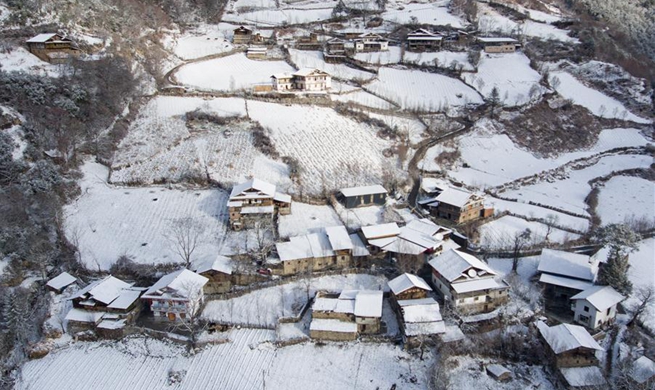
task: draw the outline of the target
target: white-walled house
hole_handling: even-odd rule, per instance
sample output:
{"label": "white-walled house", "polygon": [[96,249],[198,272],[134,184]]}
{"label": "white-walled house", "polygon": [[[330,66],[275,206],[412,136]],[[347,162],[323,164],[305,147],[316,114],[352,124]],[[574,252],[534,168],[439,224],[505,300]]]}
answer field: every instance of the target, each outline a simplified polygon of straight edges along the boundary
{"label": "white-walled house", "polygon": [[165,275],[146,291],[142,299],[149,303],[152,311],[156,319],[163,319],[167,318],[171,321],[175,321],[180,319],[184,319],[198,312],[202,306],[204,299],[203,287],[208,282],[207,278],[185,269]]}
{"label": "white-walled house", "polygon": [[574,313],[574,321],[582,325],[591,329],[595,329],[603,325],[613,322],[616,316],[617,305],[626,298],[610,286],[593,286],[579,293],[571,298],[571,308]]}

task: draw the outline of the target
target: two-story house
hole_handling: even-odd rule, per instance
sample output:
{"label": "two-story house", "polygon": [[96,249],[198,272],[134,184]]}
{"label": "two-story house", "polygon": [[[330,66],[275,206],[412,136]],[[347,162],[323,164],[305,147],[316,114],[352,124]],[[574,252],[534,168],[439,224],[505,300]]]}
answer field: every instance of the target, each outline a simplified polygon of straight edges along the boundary
{"label": "two-story house", "polygon": [[148,289],[141,298],[148,303],[155,319],[169,320],[170,321],[183,320],[189,318],[200,312],[204,301],[204,293],[203,289],[208,280],[207,278],[186,269],[183,269],[166,275],[159,279],[153,286]]}
{"label": "two-story house", "polygon": [[617,305],[626,298],[610,286],[593,286],[571,297],[571,309],[574,313],[574,321],[582,325],[591,329],[596,329],[604,325],[613,323],[615,319],[617,311]]}
{"label": "two-story house", "polygon": [[230,194],[228,205],[229,219],[231,228],[235,230],[240,230],[248,225],[250,221],[259,218],[273,219],[275,214],[286,215],[291,213],[291,196],[277,191],[275,185],[256,178],[254,178],[233,188]]}

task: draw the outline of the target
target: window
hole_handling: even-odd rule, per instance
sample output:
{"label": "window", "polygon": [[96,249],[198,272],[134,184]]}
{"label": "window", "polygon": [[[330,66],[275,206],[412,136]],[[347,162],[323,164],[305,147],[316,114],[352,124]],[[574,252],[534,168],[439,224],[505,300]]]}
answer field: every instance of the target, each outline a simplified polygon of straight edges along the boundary
{"label": "window", "polygon": [[474,301],[478,301],[479,299],[480,298],[476,296],[474,299]]}
{"label": "window", "polygon": [[585,313],[586,312],[589,312],[589,307],[585,305],[583,309]]}

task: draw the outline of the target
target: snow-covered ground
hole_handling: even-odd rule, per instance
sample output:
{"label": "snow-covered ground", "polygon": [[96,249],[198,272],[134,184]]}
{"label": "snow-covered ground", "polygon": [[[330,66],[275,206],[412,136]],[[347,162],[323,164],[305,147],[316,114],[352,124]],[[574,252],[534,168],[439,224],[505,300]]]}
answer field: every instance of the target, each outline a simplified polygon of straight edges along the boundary
{"label": "snow-covered ground", "polygon": [[459,80],[442,75],[413,70],[406,70],[390,68],[381,68],[377,79],[367,86],[367,89],[396,103],[405,109],[416,109],[424,111],[437,112],[446,111],[452,106],[464,106],[470,104],[483,104],[482,98],[477,92]]}
{"label": "snow-covered ground", "polygon": [[539,73],[530,67],[530,60],[521,52],[501,54],[487,54],[482,51],[477,73],[463,73],[462,78],[484,96],[489,97],[494,87],[498,89],[501,105],[509,107],[519,106],[540,98],[545,89],[539,83],[541,77]]}
{"label": "snow-covered ground", "polygon": [[449,12],[443,1],[433,2],[434,3],[420,4],[416,3],[404,4],[401,9],[389,9],[382,14],[383,19],[389,21],[401,24],[407,24],[412,22],[412,17],[416,17],[416,23],[421,24],[426,24],[444,26],[449,25],[454,28],[462,28],[467,24],[465,21]]}
{"label": "snow-covered ground", "polygon": [[173,34],[166,36],[163,43],[179,57],[185,60],[189,60],[226,52],[232,50],[233,46],[229,38],[233,35],[232,30],[236,27],[228,24],[220,24],[216,25],[201,25],[193,29],[182,34]]}
{"label": "snow-covered ground", "polygon": [[585,85],[569,73],[565,72],[551,72],[549,78],[550,85],[563,97],[570,100],[575,104],[582,106],[590,110],[594,115],[606,118],[614,118],[632,121],[638,123],[651,123],[652,121],[637,116],[628,111],[626,107],[617,100]]}
{"label": "snow-covered ground", "polygon": [[[403,389],[427,389],[424,379],[432,359],[421,360],[406,353],[398,346],[387,344],[359,343],[331,343],[319,346],[311,342],[277,349],[273,344],[274,331],[243,329],[228,332],[229,342],[207,347],[193,355],[185,354],[182,347],[168,344],[151,338],[131,338],[117,342],[77,343],[52,353],[44,358],[27,362],[17,386],[17,390],[66,389],[70,390],[103,389],[159,390],[164,389],[230,389],[259,390],[263,388],[292,390],[311,388],[349,389],[356,388],[387,389],[395,385]],[[172,372],[181,372],[182,379],[178,382],[168,382]]]}
{"label": "snow-covered ground", "polygon": [[508,211],[518,215],[530,218],[538,218],[543,219],[554,218],[554,225],[566,227],[583,233],[588,230],[590,221],[587,219],[576,217],[545,208],[524,203],[507,201],[491,197],[485,198],[485,204],[493,207],[497,213]]}
{"label": "snow-covered ground", "polygon": [[252,24],[258,25],[279,26],[287,24],[301,24],[326,20],[332,17],[333,6],[330,4],[329,8],[288,9],[266,9],[249,12],[245,12],[238,14],[226,14],[222,17],[224,21],[236,23],[245,21]]}
{"label": "snow-covered ground", "polygon": [[374,113],[369,113],[369,117],[381,120],[386,124],[393,129],[396,129],[402,133],[407,134],[411,143],[416,144],[424,140],[424,133],[426,129],[426,125],[417,118],[401,116],[385,115]]}
{"label": "snow-covered ground", "polygon": [[387,110],[391,110],[395,108],[393,104],[370,93],[362,90],[353,92],[336,95],[338,94],[331,95],[332,100],[346,103],[351,102],[359,104],[363,106],[379,109]]}
{"label": "snow-covered ground", "polygon": [[[403,59],[403,63],[411,63],[419,65],[435,65],[436,59],[436,65],[442,68],[448,68],[452,66],[457,67],[461,66],[464,71],[469,71],[473,70],[473,66],[469,63],[467,53],[463,52],[440,51],[436,52],[413,52],[405,51]],[[391,46],[388,51],[367,53],[357,53],[354,58],[360,61],[376,65],[380,65],[395,64],[401,62],[401,48],[397,46]]]}
{"label": "snow-covered ground", "polygon": [[[531,238],[532,242],[537,243],[544,242],[548,227],[544,223],[526,221],[526,220],[512,216],[503,216],[503,217],[485,224],[479,228],[480,236],[480,246],[491,248],[510,248],[515,235],[520,233],[526,229],[530,229],[532,233]],[[579,238],[579,235],[553,228],[548,238],[549,242],[561,243],[573,239]]]}
{"label": "snow-covered ground", "polygon": [[22,47],[14,47],[0,52],[0,59],[1,69],[6,72],[25,72],[34,75],[52,77],[58,77],[62,74],[64,66],[62,65],[54,65],[43,61]]}
{"label": "snow-covered ground", "polygon": [[457,139],[462,162],[468,163],[469,168],[462,168],[449,172],[450,176],[468,185],[482,188],[492,186],[497,186],[524,177],[555,168],[573,160],[594,155],[598,153],[620,147],[637,146],[646,146],[649,141],[636,129],[608,129],[601,132],[595,145],[587,149],[568,153],[564,153],[554,158],[540,158],[514,144],[507,135],[494,133],[486,125],[486,121],[478,124],[478,129]]}
{"label": "snow-covered ground", "polygon": [[387,289],[387,279],[383,276],[374,276],[366,274],[347,274],[305,279],[272,287],[257,290],[239,297],[226,300],[212,300],[207,303],[202,315],[206,320],[224,323],[259,326],[273,329],[277,324],[279,318],[297,315],[304,304],[314,296],[315,292],[319,290],[340,291],[344,289],[359,289],[380,290]]}
{"label": "snow-covered ground", "polygon": [[348,209],[338,202],[336,206],[336,211],[341,219],[348,229],[355,230],[362,227],[384,223],[384,214],[385,206],[376,206],[360,207]]}
{"label": "snow-covered ground", "polygon": [[289,49],[291,60],[298,68],[317,68],[329,73],[331,77],[343,80],[354,80],[367,81],[373,79],[376,74],[352,68],[344,64],[336,64],[326,63],[323,58],[323,53],[320,51],[304,51],[292,49]]}
{"label": "snow-covered ground", "polygon": [[278,221],[278,228],[280,237],[286,238],[286,237],[303,235],[320,231],[325,227],[338,226],[342,224],[338,216],[332,207],[327,205],[313,205],[297,202],[293,202],[292,207],[292,214],[279,216]]}
{"label": "snow-covered ground", "polygon": [[600,190],[596,212],[600,217],[603,225],[623,222],[627,219],[636,219],[645,218],[652,221],[655,226],[655,183],[638,177],[618,176],[610,179]]}
{"label": "snow-covered ground", "polygon": [[79,248],[82,263],[91,269],[107,270],[121,255],[133,256],[135,262],[152,264],[169,263],[178,263],[182,261],[175,253],[172,243],[165,237],[175,219],[190,217],[197,221],[203,228],[204,235],[194,255],[198,258],[216,256],[221,246],[220,239],[225,235],[227,215],[226,206],[227,194],[219,190],[180,190],[163,187],[124,188],[107,185],[108,169],[100,164],[88,162],[82,166],[83,178],[80,182],[82,195],[72,203],[64,207],[64,228],[68,240]]}
{"label": "snow-covered ground", "polygon": [[552,182],[542,182],[515,190],[507,191],[502,194],[506,197],[526,202],[531,201],[555,207],[583,215],[588,215],[585,200],[591,190],[588,182],[593,179],[621,170],[637,168],[648,168],[653,162],[653,157],[646,155],[614,155],[601,158],[596,164],[580,170],[573,170],[568,173],[568,178],[561,180],[556,180]]}
{"label": "snow-covered ground", "polygon": [[[483,389],[506,390],[522,389],[527,390],[551,390],[555,389],[543,367],[524,364],[508,364],[505,362],[494,362],[484,358],[484,362],[474,358],[461,356],[456,356],[448,359],[446,364],[452,368],[448,370],[449,379],[449,384],[448,389],[455,390]],[[502,382],[495,379],[488,375],[485,370],[480,370],[480,365],[493,364],[491,363],[502,364],[508,368],[512,375],[512,379]]]}
{"label": "snow-covered ground", "polygon": [[277,73],[291,73],[296,70],[283,61],[257,61],[248,59],[243,52],[229,56],[192,63],[183,66],[173,76],[182,84],[202,90],[236,91],[242,88],[248,88],[255,84],[265,84],[270,83],[270,76]]}
{"label": "snow-covered ground", "polygon": [[[637,251],[630,254],[629,259],[631,267],[628,270],[629,279],[633,284],[633,293],[629,299],[623,303],[628,307],[634,305],[640,289],[646,289],[651,288],[655,289],[655,263],[654,259],[655,249],[655,238],[649,238],[640,242]],[[655,332],[655,302],[652,302],[642,318],[646,326],[651,332]]]}

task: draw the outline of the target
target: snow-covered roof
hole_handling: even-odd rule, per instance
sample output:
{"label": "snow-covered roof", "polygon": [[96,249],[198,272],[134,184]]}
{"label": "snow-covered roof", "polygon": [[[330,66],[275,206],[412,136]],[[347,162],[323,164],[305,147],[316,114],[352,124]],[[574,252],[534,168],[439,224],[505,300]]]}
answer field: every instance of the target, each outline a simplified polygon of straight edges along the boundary
{"label": "snow-covered roof", "polygon": [[540,277],[539,282],[578,290],[582,291],[589,288],[593,286],[593,283],[591,282],[559,276],[548,274],[543,272]]}
{"label": "snow-covered roof", "polygon": [[595,366],[587,366],[585,367],[572,367],[560,368],[561,373],[568,385],[574,388],[579,387],[605,386],[607,383],[599,368]]}
{"label": "snow-covered roof", "polygon": [[466,204],[473,195],[475,195],[470,192],[460,189],[450,187],[443,190],[435,199],[436,201],[457,207],[462,207],[466,205]]}
{"label": "snow-covered roof", "polygon": [[119,329],[120,329],[126,326],[126,320],[122,319],[118,320],[105,320],[103,319],[97,326],[97,328],[110,330]]}
{"label": "snow-covered roof", "polygon": [[326,227],[325,230],[328,237],[333,250],[349,250],[353,249],[353,244],[351,240],[345,227],[343,226],[335,226],[333,227]]}
{"label": "snow-covered roof", "polygon": [[626,298],[610,286],[593,286],[571,297],[571,300],[577,300],[581,299],[586,300],[598,310],[596,311],[604,311],[613,306],[614,306]]}
{"label": "snow-covered roof", "polygon": [[439,304],[432,298],[425,298],[427,299],[405,300],[399,302],[403,316],[404,323],[433,322],[443,320],[440,311]]}
{"label": "snow-covered roof", "polygon": [[396,223],[392,221],[392,223],[381,224],[377,225],[366,226],[361,228],[362,232],[367,240],[386,237],[396,236],[400,234],[400,229]]}
{"label": "snow-covered roof", "polygon": [[276,247],[280,261],[285,261],[303,259],[324,257],[333,256],[334,252],[332,249],[329,238],[325,232],[319,232],[306,235],[291,237],[289,242],[277,243]]}
{"label": "snow-covered roof", "polygon": [[[476,279],[487,274],[496,275],[496,272],[492,270],[489,266],[472,255],[464,253],[453,249],[444,252],[430,261],[429,264],[447,280],[451,282],[461,277],[469,279]],[[472,267],[474,272],[468,272]]]}
{"label": "snow-covered roof", "polygon": [[98,323],[106,313],[98,311],[90,311],[74,308],[72,308],[68,313],[65,318],[65,320],[70,321],[80,322],[87,323]]}
{"label": "snow-covered roof", "polygon": [[502,282],[498,282],[493,278],[484,278],[482,279],[477,279],[460,282],[452,283],[452,288],[459,294],[461,294],[476,291],[490,290],[494,290],[508,288],[508,285]]}
{"label": "snow-covered roof", "polygon": [[477,40],[483,43],[517,43],[519,42],[515,39],[506,37],[478,37]]}
{"label": "snow-covered roof", "polygon": [[54,33],[43,33],[35,36],[26,41],[28,43],[44,43],[51,39],[52,38],[58,36],[58,34]]}
{"label": "snow-covered roof", "polygon": [[303,68],[292,74],[295,76],[305,77],[313,75],[328,75],[327,73],[321,70],[314,68]]}
{"label": "snow-covered roof", "polygon": [[445,190],[445,189],[450,187],[449,183],[443,179],[433,178],[421,178],[421,189],[428,194]]}
{"label": "snow-covered roof", "polygon": [[232,264],[232,260],[224,255],[219,255],[214,258],[208,258],[203,261],[199,262],[195,269],[195,273],[201,274],[207,272],[211,270],[226,274],[232,274],[233,269]]}
{"label": "snow-covered roof", "polygon": [[655,376],[655,364],[652,360],[645,356],[643,356],[638,359],[634,361],[631,373],[631,377],[636,383],[643,384]]}
{"label": "snow-covered roof", "polygon": [[287,203],[291,203],[291,199],[292,200],[290,195],[279,192],[276,192],[274,196],[274,200],[280,202]]}
{"label": "snow-covered roof", "polygon": [[597,271],[597,261],[589,256],[585,255],[558,250],[547,249],[543,249],[538,267],[538,271],[577,279],[589,281],[593,282],[595,280]]}
{"label": "snow-covered roof", "polygon": [[362,290],[357,293],[355,300],[355,307],[354,314],[358,317],[381,317],[382,313],[383,295],[383,291],[371,290]]}
{"label": "snow-covered roof", "polygon": [[427,322],[405,323],[404,326],[404,332],[406,336],[434,335],[438,334],[442,334],[446,332],[446,327],[444,321],[436,321],[432,322]]}
{"label": "snow-covered roof", "polygon": [[[441,244],[441,240],[438,240],[431,236],[423,233],[419,231],[408,228],[406,226],[402,228],[399,237],[401,240],[398,241],[406,241],[413,244],[417,245],[423,249],[418,253],[421,253],[427,249],[435,249]],[[400,248],[398,249],[402,249],[402,245],[399,242]],[[401,250],[397,252],[403,253]]]}
{"label": "snow-covered roof", "polygon": [[314,302],[312,309],[314,311],[334,311],[336,307],[338,299],[339,298],[333,298],[317,297]]}
{"label": "snow-covered roof", "polygon": [[80,290],[70,298],[73,299],[84,297],[88,295],[89,298],[107,305],[109,304],[119,296],[122,290],[131,287],[132,285],[110,275],[101,280],[95,281],[88,286]]}
{"label": "snow-covered roof", "polygon": [[310,330],[321,331],[327,331],[343,333],[357,333],[357,325],[356,323],[337,320],[335,319],[312,319],[310,326]]}
{"label": "snow-covered roof", "polygon": [[144,298],[160,298],[164,290],[167,289],[173,290],[178,297],[189,298],[194,294],[198,293],[209,280],[205,277],[197,274],[186,269],[182,269],[168,274],[159,279],[154,285],[147,290],[143,297]]}
{"label": "snow-covered roof", "polygon": [[405,273],[387,282],[392,292],[396,295],[415,287],[423,290],[432,291],[432,288],[426,283],[424,279],[418,276],[409,273]]}
{"label": "snow-covered roof", "polygon": [[444,38],[441,35],[434,33],[424,29],[418,29],[409,33],[407,39],[410,40],[440,40]]}
{"label": "snow-covered roof", "polygon": [[490,364],[486,366],[486,370],[491,373],[494,377],[498,378],[508,373],[511,373],[507,368],[499,364]]}
{"label": "snow-covered roof", "polygon": [[135,301],[137,301],[143,292],[143,289],[134,289],[125,289],[121,290],[120,295],[106,307],[110,308],[122,310],[128,309]]}
{"label": "snow-covered roof", "polygon": [[538,321],[537,326],[541,334],[556,355],[558,354],[579,348],[584,348],[596,350],[602,350],[602,348],[587,331],[584,327],[570,324],[562,324],[552,327],[548,327],[544,322]]}
{"label": "snow-covered roof", "polygon": [[443,235],[452,232],[452,230],[438,225],[426,218],[411,220],[405,227],[405,228],[420,232],[427,235],[432,236],[439,239],[443,239]]}
{"label": "snow-covered roof", "polygon": [[48,281],[46,285],[51,288],[58,290],[61,290],[77,281],[75,277],[66,272],[62,272],[61,274],[52,279]]}
{"label": "snow-covered roof", "polygon": [[371,254],[370,253],[361,239],[357,234],[352,234],[349,236],[353,244],[352,256],[357,257],[365,256],[369,256]]}
{"label": "snow-covered roof", "polygon": [[265,53],[267,52],[267,48],[264,46],[251,46],[246,50],[249,52],[258,52]]}
{"label": "snow-covered roof", "polygon": [[233,188],[230,194],[230,198],[236,197],[240,195],[244,192],[248,190],[255,190],[267,196],[274,197],[276,190],[276,186],[272,184],[257,178],[252,179],[233,187]]}
{"label": "snow-covered roof", "polygon": [[370,186],[365,186],[345,188],[340,190],[343,195],[347,197],[360,196],[366,195],[381,194],[386,194],[387,190],[383,186],[379,185],[372,185]]}
{"label": "snow-covered roof", "polygon": [[272,75],[271,78],[280,79],[292,79],[293,77],[294,76],[288,73],[278,73]]}

